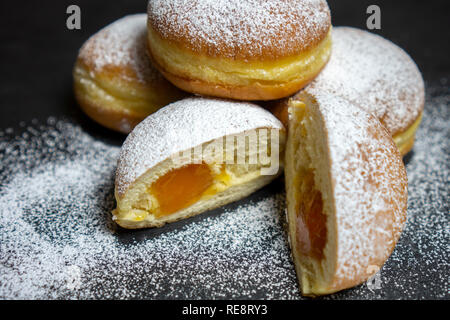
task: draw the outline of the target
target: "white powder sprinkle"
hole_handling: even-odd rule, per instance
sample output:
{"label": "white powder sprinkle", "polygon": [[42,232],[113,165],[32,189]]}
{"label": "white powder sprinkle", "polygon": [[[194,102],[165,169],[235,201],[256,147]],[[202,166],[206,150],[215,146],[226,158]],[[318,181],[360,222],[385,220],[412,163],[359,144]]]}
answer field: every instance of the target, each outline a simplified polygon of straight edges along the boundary
{"label": "white powder sprinkle", "polygon": [[200,51],[212,56],[247,59],[260,58],[269,59],[297,54],[309,48],[325,38],[331,24],[330,12],[326,1],[322,0],[195,0],[188,1],[180,0],[150,0],[148,6],[149,21],[152,26],[163,38],[182,43],[193,51]]}
{"label": "white powder sprinkle", "polygon": [[80,50],[79,57],[84,63],[93,68],[93,72],[101,72],[108,68],[112,68],[113,72],[117,73],[117,68],[130,68],[134,74],[128,76],[126,72],[121,71],[120,76],[141,82],[146,83],[161,79],[162,75],[155,69],[151,63],[147,53],[147,14],[136,14],[127,16],[118,20],[102,29],[87,40]]}
{"label": "white powder sprinkle", "polygon": [[[114,208],[114,174],[119,148],[93,138],[71,120],[50,118],[45,124],[35,121],[21,125],[20,129],[7,129],[0,132],[0,298],[65,298],[69,299],[106,298],[176,298],[208,299],[229,298],[296,299],[300,298],[286,237],[284,211],[284,192],[279,180],[255,194],[252,198],[187,220],[168,225],[161,229],[126,231],[115,226],[111,219],[110,211]],[[449,115],[450,93],[449,89],[429,88],[429,97],[413,154],[408,161],[409,189],[408,223],[397,248],[380,273],[381,287],[373,289],[365,285],[326,297],[333,299],[362,299],[449,298],[449,183],[450,176]]]}
{"label": "white powder sprinkle", "polygon": [[415,63],[406,52],[391,42],[379,36],[366,31],[347,27],[336,27],[333,31],[333,52],[329,62],[321,73],[308,88],[312,88],[333,93],[342,97],[356,104],[378,117],[383,124],[393,135],[405,131],[417,118],[423,110],[424,100],[424,83],[420,71]]}

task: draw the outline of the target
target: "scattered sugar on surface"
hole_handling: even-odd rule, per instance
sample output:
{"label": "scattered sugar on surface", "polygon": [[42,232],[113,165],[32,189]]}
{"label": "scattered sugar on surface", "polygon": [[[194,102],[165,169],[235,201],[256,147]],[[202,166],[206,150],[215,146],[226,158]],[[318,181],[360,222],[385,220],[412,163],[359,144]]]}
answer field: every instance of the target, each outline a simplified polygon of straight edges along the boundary
{"label": "scattered sugar on surface", "polygon": [[[114,205],[114,174],[119,148],[95,139],[70,120],[49,118],[46,124],[35,121],[20,124],[21,130],[8,128],[0,132],[0,298],[65,298],[74,299],[97,298],[233,298],[296,299],[300,297],[286,238],[283,191],[275,192],[269,187],[247,200],[183,222],[170,225],[163,228],[137,231],[125,231],[116,227],[112,221],[110,212]],[[450,89],[429,88],[423,123],[418,132],[414,152],[407,165],[409,180],[409,204],[407,225],[395,251],[379,274],[380,287],[361,286],[327,297],[331,299],[449,298],[449,165],[450,150],[449,113]]]}

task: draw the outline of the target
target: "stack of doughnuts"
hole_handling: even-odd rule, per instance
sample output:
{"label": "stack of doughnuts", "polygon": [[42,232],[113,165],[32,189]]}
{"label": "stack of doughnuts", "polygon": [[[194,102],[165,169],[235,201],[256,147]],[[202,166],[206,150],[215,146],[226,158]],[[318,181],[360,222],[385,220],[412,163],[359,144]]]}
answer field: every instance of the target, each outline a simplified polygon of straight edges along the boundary
{"label": "stack of doughnuts", "polygon": [[122,227],[132,229],[154,227],[189,217],[243,198],[285,173],[289,240],[302,294],[312,296],[327,294],[355,286],[365,281],[381,267],[393,251],[406,221],[407,179],[402,157],[412,149],[424,106],[424,83],[419,70],[408,54],[389,41],[366,31],[345,27],[332,27],[330,10],[325,0],[149,0],[147,13],[127,16],[102,29],[82,46],[73,71],[75,95],[81,107],[89,117],[108,128],[128,134],[119,156],[115,189],[117,207],[113,212],[113,219]]}

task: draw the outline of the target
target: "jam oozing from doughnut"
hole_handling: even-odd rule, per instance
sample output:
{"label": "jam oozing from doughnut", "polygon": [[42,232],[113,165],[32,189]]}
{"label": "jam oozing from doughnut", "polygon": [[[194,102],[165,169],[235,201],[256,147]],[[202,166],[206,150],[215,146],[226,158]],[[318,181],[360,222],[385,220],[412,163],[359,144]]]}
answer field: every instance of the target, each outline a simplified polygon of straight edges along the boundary
{"label": "jam oozing from doughnut", "polygon": [[207,189],[214,183],[213,175],[209,166],[204,163],[199,164],[190,164],[170,171],[161,177],[153,183],[150,189],[152,194],[155,196],[159,204],[159,210],[154,214],[157,218],[169,215],[175,212],[185,208],[191,205],[199,200]]}
{"label": "jam oozing from doughnut", "polygon": [[324,250],[327,238],[326,221],[326,216],[323,211],[323,202],[321,192],[315,189],[314,178],[314,170],[307,170],[304,175],[300,176],[301,185],[299,191],[299,197],[296,210],[297,216],[297,225],[296,235],[297,241],[297,249],[300,254],[313,258],[320,261],[324,258]]}

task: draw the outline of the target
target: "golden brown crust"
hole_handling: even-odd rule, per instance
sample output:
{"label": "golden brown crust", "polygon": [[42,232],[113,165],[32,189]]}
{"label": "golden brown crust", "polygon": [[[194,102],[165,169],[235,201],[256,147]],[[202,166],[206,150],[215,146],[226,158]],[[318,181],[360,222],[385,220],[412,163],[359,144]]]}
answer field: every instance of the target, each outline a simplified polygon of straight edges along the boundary
{"label": "golden brown crust", "polygon": [[[201,95],[241,100],[270,100],[279,99],[294,94],[314,80],[327,63],[331,55],[331,31],[317,47],[297,57],[291,57],[288,61],[280,62],[273,64],[265,62],[258,63],[252,68],[245,64],[245,68],[242,64],[235,65],[226,58],[212,59],[207,58],[207,64],[198,62],[205,58],[173,46],[169,46],[162,50],[165,45],[161,42],[163,40],[149,32],[149,42],[148,52],[153,64],[171,83],[185,91]],[[267,75],[273,75],[276,79]],[[167,58],[172,55],[176,57]],[[286,70],[290,70],[286,75]],[[227,64],[231,63],[232,67]]]}
{"label": "golden brown crust", "polygon": [[298,79],[291,82],[279,84],[271,84],[255,83],[250,86],[236,86],[221,84],[217,84],[204,81],[197,79],[190,79],[177,76],[166,71],[161,70],[161,73],[174,85],[186,91],[208,96],[241,100],[273,100],[288,96],[303,88],[314,79],[315,74],[306,80],[302,80]]}
{"label": "golden brown crust", "polygon": [[106,108],[105,105],[99,104],[93,100],[88,98],[75,84],[74,89],[75,96],[82,110],[94,121],[105,127],[122,133],[127,134],[149,114],[143,114],[132,110],[124,108],[118,109]]}
{"label": "golden brown crust", "polygon": [[81,108],[88,116],[98,123],[110,129],[127,134],[140,122],[152,113],[169,103],[180,99],[188,95],[178,89],[161,77],[161,81],[150,83],[143,83],[139,81],[134,81],[130,78],[124,79],[122,74],[127,73],[127,67],[114,66],[115,74],[110,67],[105,71],[92,73],[92,69],[85,65],[81,59],[78,59],[75,65],[73,73],[74,81],[74,91],[75,97]]}
{"label": "golden brown crust", "polygon": [[163,39],[199,55],[204,55],[212,57],[226,57],[236,60],[253,61],[271,61],[286,57],[297,55],[318,45],[327,35],[331,26],[331,17],[329,8],[325,0],[258,0],[252,3],[238,0],[220,0],[212,2],[201,0],[190,1],[188,6],[184,1],[174,0],[149,1],[148,8],[148,26]]}

